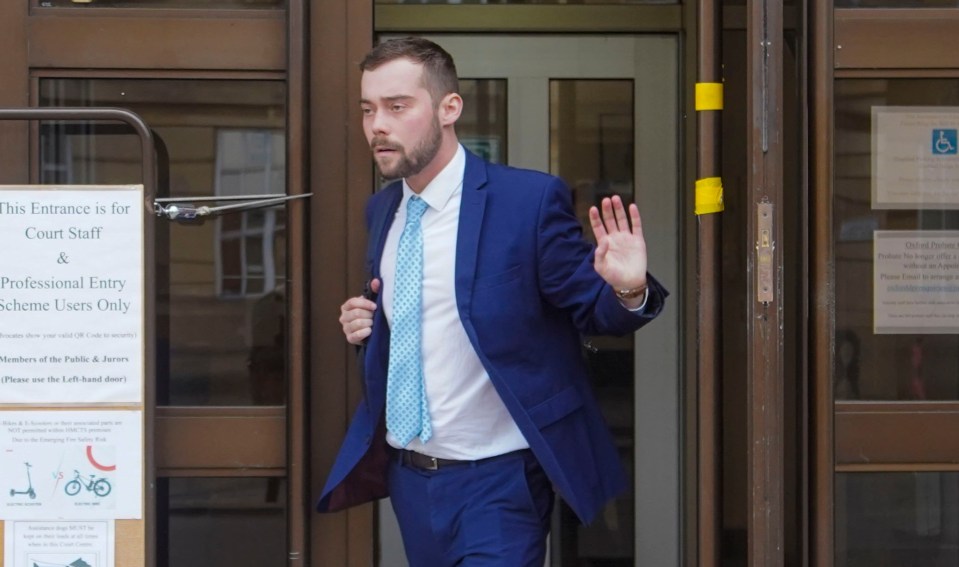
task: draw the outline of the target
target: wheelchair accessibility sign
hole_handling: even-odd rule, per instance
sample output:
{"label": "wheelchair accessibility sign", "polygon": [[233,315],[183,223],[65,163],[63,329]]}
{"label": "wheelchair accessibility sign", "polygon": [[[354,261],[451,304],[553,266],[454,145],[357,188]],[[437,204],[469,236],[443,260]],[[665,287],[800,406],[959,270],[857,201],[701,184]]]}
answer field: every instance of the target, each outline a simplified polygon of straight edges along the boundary
{"label": "wheelchair accessibility sign", "polygon": [[932,129],[932,144],[931,149],[933,155],[956,155],[959,151],[957,148],[957,133],[959,129]]}
{"label": "wheelchair accessibility sign", "polygon": [[871,132],[871,204],[873,209],[959,209],[959,107],[885,106],[873,106]]}

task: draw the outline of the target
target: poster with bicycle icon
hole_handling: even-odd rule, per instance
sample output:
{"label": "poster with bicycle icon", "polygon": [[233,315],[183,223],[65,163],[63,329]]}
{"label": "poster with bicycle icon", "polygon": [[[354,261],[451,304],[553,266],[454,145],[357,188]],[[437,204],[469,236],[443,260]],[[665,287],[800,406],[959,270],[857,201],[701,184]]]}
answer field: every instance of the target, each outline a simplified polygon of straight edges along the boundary
{"label": "poster with bicycle icon", "polygon": [[872,154],[871,159],[872,209],[946,209],[959,208],[959,107],[929,107],[873,106],[872,111]]}
{"label": "poster with bicycle icon", "polygon": [[[0,466],[7,472],[5,485],[0,487],[2,491],[3,509],[11,513],[15,510],[29,510],[23,515],[28,517],[47,516],[56,509],[56,516],[88,516],[83,510],[97,510],[96,516],[111,515],[105,512],[116,508],[115,487],[116,482],[115,447],[99,445],[60,447],[55,445],[38,447],[28,452],[5,447],[0,458]],[[81,512],[69,514],[72,508]]]}
{"label": "poster with bicycle icon", "polygon": [[[118,447],[137,447],[140,439],[128,440],[124,432],[137,432],[134,422],[125,427],[115,414],[136,412],[49,412],[49,419],[37,418],[38,412],[21,412],[29,415],[26,420],[9,421],[9,413],[4,415],[4,424],[25,423],[33,426],[5,427],[6,430],[42,430],[46,433],[9,435],[0,434],[0,519],[38,520],[43,519],[116,519],[137,518],[141,516],[141,464],[138,450],[119,451]],[[77,420],[68,418],[69,427],[63,427],[64,416],[72,413],[81,413],[81,422],[88,423],[94,415],[104,418],[93,420],[99,423],[110,423],[109,433],[83,436],[65,433],[66,429],[77,430]]]}

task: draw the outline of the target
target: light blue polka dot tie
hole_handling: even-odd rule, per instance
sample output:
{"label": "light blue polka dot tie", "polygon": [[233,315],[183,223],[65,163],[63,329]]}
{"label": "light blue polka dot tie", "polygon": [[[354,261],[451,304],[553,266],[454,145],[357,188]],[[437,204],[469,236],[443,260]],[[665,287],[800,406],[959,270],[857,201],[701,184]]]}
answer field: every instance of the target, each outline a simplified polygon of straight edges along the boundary
{"label": "light blue polka dot tie", "polygon": [[387,428],[398,442],[404,447],[417,435],[425,444],[432,436],[422,368],[422,290],[423,244],[421,217],[428,207],[427,203],[414,195],[408,200],[406,223],[399,241],[396,264],[387,387],[386,420]]}

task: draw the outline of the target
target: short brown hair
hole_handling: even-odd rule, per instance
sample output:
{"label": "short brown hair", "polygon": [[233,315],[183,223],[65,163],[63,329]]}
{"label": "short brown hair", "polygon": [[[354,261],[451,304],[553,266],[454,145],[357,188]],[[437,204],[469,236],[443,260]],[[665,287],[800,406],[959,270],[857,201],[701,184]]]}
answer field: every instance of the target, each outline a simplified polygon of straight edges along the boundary
{"label": "short brown hair", "polygon": [[405,58],[423,66],[422,81],[433,99],[434,105],[438,105],[441,99],[449,93],[458,93],[458,81],[456,68],[452,56],[440,46],[429,40],[417,37],[406,37],[388,40],[375,46],[359,64],[362,71],[374,70],[384,64],[398,59]]}

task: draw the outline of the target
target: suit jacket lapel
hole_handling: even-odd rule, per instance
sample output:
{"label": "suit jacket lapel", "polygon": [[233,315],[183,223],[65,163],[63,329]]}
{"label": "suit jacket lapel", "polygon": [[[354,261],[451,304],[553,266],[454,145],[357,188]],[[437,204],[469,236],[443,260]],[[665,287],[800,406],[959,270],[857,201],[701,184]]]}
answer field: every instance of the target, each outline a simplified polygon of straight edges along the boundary
{"label": "suit jacket lapel", "polygon": [[474,279],[487,193],[483,190],[487,182],[486,162],[467,150],[462,196],[460,210],[456,254],[455,285],[457,300],[462,320],[468,319],[469,307],[471,301],[472,283]]}
{"label": "suit jacket lapel", "polygon": [[[385,382],[388,357],[388,349],[390,332],[382,305],[382,293],[376,296],[376,302],[379,307],[374,314],[374,327],[377,331],[372,334],[361,349],[361,353],[364,397],[371,411],[371,415],[377,415],[385,401],[385,386],[379,386]],[[367,257],[369,277],[382,279],[380,272],[380,262],[389,230],[402,197],[402,183],[396,183],[383,190],[382,203],[371,211]]]}
{"label": "suit jacket lapel", "polygon": [[369,242],[370,252],[368,256],[368,272],[371,277],[380,278],[380,264],[388,232],[402,198],[402,184],[399,182],[384,189],[384,203],[373,212],[369,229]]}

